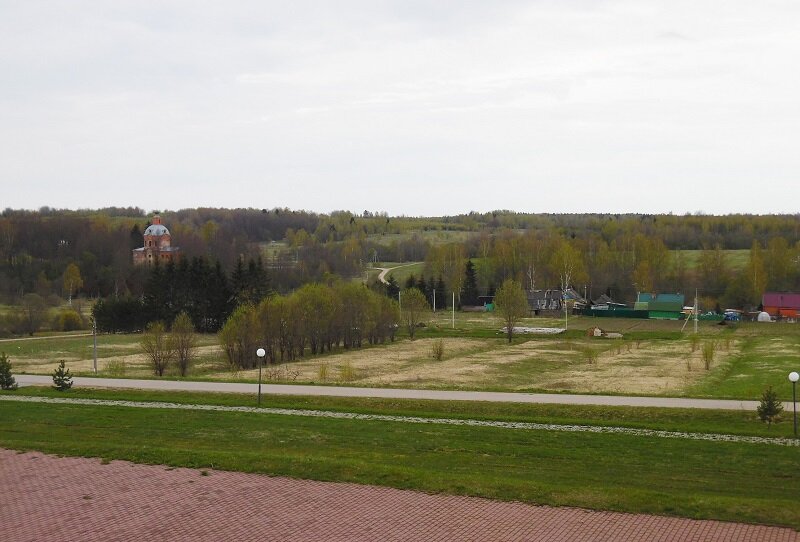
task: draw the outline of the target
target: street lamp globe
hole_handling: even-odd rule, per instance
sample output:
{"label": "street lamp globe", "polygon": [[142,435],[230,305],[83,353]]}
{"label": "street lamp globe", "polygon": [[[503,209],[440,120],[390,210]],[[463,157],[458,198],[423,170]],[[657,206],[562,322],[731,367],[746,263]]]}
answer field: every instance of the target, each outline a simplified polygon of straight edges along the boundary
{"label": "street lamp globe", "polygon": [[261,348],[258,348],[256,352],[257,356],[260,358],[261,358],[265,357],[266,353],[265,349]]}
{"label": "street lamp globe", "polygon": [[797,371],[793,371],[788,375],[788,379],[792,382],[792,392],[793,414],[794,435],[796,439],[798,435],[797,414],[796,387],[797,382],[800,377]]}

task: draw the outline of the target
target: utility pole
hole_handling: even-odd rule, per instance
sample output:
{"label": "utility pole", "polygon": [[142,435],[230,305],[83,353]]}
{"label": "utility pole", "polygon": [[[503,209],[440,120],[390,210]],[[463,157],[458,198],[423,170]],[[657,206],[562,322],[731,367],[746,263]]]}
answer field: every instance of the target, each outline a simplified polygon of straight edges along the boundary
{"label": "utility pole", "polygon": [[698,332],[698,304],[697,289],[696,289],[693,312],[694,312],[694,333],[697,334]]}
{"label": "utility pole", "polygon": [[455,329],[455,292],[453,292],[452,297],[452,328]]}

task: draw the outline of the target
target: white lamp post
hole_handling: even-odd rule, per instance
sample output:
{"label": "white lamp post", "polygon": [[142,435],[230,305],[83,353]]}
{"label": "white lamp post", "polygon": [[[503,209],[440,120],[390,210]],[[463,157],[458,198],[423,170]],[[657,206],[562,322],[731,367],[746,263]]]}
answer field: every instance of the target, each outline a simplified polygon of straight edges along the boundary
{"label": "white lamp post", "polygon": [[796,385],[800,377],[800,373],[793,371],[787,376],[792,384],[793,396],[793,421],[794,435],[797,439],[797,418],[796,395]]}
{"label": "white lamp post", "polygon": [[94,316],[91,317],[93,340],[93,367],[95,375],[97,374],[97,325]]}
{"label": "white lamp post", "polygon": [[266,353],[265,349],[259,347],[256,352],[259,359],[259,363],[258,386],[258,405],[260,408],[261,402],[261,384],[262,372],[263,358],[265,357]]}

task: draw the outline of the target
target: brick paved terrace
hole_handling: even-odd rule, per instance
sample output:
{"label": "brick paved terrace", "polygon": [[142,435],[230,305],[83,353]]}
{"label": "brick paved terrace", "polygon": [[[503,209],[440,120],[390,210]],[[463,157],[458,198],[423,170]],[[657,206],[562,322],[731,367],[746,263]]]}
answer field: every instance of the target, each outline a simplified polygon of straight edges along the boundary
{"label": "brick paved terrace", "polygon": [[799,541],[800,535],[791,529],[731,523],[538,506],[341,483],[318,482],[252,474],[140,465],[117,460],[104,465],[99,459],[60,458],[35,452],[21,453],[0,448],[0,539],[10,542],[26,541],[163,540],[179,541],[262,540],[298,541],[303,540],[348,541],[373,540],[469,540],[612,541],[635,540],[664,541]]}

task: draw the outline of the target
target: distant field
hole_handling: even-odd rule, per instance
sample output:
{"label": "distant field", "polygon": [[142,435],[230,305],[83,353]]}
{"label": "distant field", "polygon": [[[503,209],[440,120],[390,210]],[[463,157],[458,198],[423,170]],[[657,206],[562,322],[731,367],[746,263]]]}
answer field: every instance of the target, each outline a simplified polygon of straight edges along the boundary
{"label": "distant field", "polygon": [[[46,338],[7,340],[0,341],[0,352],[5,352],[11,360],[14,371],[38,374],[51,374],[60,360],[64,360],[67,367],[76,375],[93,375],[93,339],[84,331],[79,333],[61,334],[53,338]],[[104,376],[131,376],[144,377],[153,375],[141,348],[141,334],[99,334],[98,339],[97,357],[99,373]],[[218,372],[223,362],[216,335],[198,335],[198,357],[195,367],[195,377],[210,371]]]}
{"label": "distant field", "polygon": [[[449,310],[432,313],[414,341],[408,340],[403,329],[394,343],[334,352],[265,368],[263,376],[266,381],[439,389],[460,389],[684,396],[757,399],[769,384],[787,401],[792,393],[785,375],[800,366],[800,326],[789,324],[741,324],[737,327],[701,322],[699,339],[694,341],[690,332],[681,333],[682,322],[657,320],[570,318],[570,332],[555,336],[519,336],[509,345],[500,330],[503,324],[495,313],[457,313],[454,330]],[[55,339],[0,341],[0,350],[9,353],[15,372],[50,374],[61,358],[75,374],[92,374],[92,337],[64,337]],[[98,337],[98,368],[102,376],[152,377],[152,371],[140,345],[140,335],[102,335]],[[258,370],[231,372],[215,335],[199,335],[198,358],[191,371],[192,378],[233,381],[256,381]],[[594,325],[623,334],[623,339],[589,338],[583,330]],[[520,323],[532,327],[564,327],[563,319],[531,318]],[[709,370],[705,369],[702,346],[714,340],[716,348]],[[433,359],[433,346],[440,339],[445,350],[441,360]],[[172,368],[167,375],[174,378],[178,373]]]}
{"label": "distant field", "polygon": [[389,245],[393,242],[397,242],[409,239],[416,235],[433,244],[443,244],[455,242],[463,242],[471,237],[478,235],[478,232],[460,231],[426,230],[416,230],[397,234],[398,233],[377,234],[368,236],[368,240],[384,245]]}
{"label": "distant field", "polygon": [[[409,276],[413,274],[418,279],[423,274],[424,266],[424,262],[411,262],[413,263],[395,264],[401,266],[387,274],[387,281],[389,276],[393,276],[398,285],[402,288]],[[389,267],[391,266],[385,263],[384,267]]]}
{"label": "distant field", "polygon": [[271,262],[281,259],[290,247],[285,241],[273,241],[269,242],[260,243],[259,246],[261,253],[265,265],[270,265]]}
{"label": "distant field", "polygon": [[[725,250],[724,253],[729,266],[732,269],[741,269],[747,266],[749,258],[749,250],[744,249],[742,250]],[[677,253],[680,253],[684,256],[688,269],[694,269],[698,266],[701,253],[701,250],[672,250],[673,256]]]}

